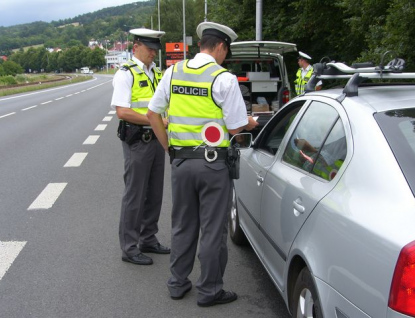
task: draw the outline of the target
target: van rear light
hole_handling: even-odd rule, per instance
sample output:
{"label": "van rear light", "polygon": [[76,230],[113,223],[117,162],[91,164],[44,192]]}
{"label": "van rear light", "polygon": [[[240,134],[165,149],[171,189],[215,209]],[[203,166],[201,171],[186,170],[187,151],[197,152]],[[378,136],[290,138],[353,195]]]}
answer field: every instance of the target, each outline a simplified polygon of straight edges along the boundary
{"label": "van rear light", "polygon": [[401,251],[395,268],[390,291],[388,307],[398,312],[415,317],[415,240],[404,247]]}
{"label": "van rear light", "polygon": [[287,88],[283,91],[282,96],[282,101],[283,105],[287,103],[289,100],[289,90]]}

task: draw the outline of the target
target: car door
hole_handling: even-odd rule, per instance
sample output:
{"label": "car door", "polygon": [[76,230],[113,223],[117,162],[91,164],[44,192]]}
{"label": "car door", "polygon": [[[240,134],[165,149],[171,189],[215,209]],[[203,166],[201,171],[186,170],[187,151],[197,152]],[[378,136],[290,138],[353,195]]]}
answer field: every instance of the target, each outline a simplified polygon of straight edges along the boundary
{"label": "car door", "polygon": [[336,174],[346,156],[347,149],[343,124],[338,112],[341,106],[336,107],[330,104],[314,100],[306,106],[305,111],[295,121],[295,126],[284,139],[284,143],[278,153],[275,161],[268,171],[263,181],[261,201],[260,224],[262,236],[261,247],[264,263],[276,283],[283,290],[283,277],[286,263],[291,245],[301,227],[318,202],[334,187]]}
{"label": "car door", "polygon": [[264,128],[256,139],[253,148],[242,150],[240,165],[240,179],[234,181],[234,185],[236,190],[238,210],[240,215],[239,219],[240,223],[258,254],[261,254],[260,245],[263,236],[260,230],[261,203],[264,180],[268,171],[275,161],[277,152],[284,137],[295,117],[305,102],[305,100],[292,104],[289,108],[285,108],[276,114]]}

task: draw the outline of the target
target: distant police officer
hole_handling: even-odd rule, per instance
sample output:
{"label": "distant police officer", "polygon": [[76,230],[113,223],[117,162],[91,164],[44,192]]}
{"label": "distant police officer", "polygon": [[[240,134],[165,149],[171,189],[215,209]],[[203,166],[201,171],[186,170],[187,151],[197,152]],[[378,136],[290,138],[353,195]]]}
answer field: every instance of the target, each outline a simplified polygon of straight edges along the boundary
{"label": "distant police officer", "polygon": [[[226,163],[226,155],[229,144],[229,133],[235,134],[244,129],[251,130],[258,124],[252,117],[247,117],[245,105],[236,77],[220,66],[226,57],[230,55],[230,45],[237,37],[236,33],[226,26],[210,22],[202,22],[197,28],[197,34],[201,38],[200,51],[193,59],[179,62],[167,70],[149,106],[148,117],[156,135],[166,151],[170,151],[170,158],[172,162],[172,194],[173,198],[172,219],[172,251],[170,265],[172,275],[167,284],[172,299],[182,299],[191,288],[192,284],[188,277],[193,269],[200,232],[199,257],[201,265],[201,274],[196,285],[198,292],[198,305],[203,307],[232,302],[237,299],[236,293],[223,290],[223,277],[227,261],[227,218],[231,203],[231,187],[232,183]],[[215,147],[206,147],[202,134],[204,125],[219,126],[223,131],[224,139]],[[169,105],[169,136],[165,131],[161,115]]]}
{"label": "distant police officer", "polygon": [[[304,93],[306,84],[307,84],[311,77],[313,73],[313,68],[310,64],[312,58],[308,55],[300,51],[299,50],[298,62],[299,68],[296,74],[296,80],[294,81],[295,85],[295,90],[297,95],[300,95]],[[321,88],[322,83],[323,82],[319,81],[316,86],[316,90],[320,90]]]}
{"label": "distant police officer", "polygon": [[[119,237],[123,261],[141,265],[149,265],[153,263],[152,258],[142,253],[153,253],[166,254],[170,253],[170,249],[161,245],[155,236],[158,231],[158,222],[162,203],[164,174],[165,154],[161,145],[156,139],[146,116],[148,104],[162,76],[160,70],[155,67],[154,58],[161,47],[160,38],[166,33],[142,28],[129,31],[134,35],[133,51],[135,55],[117,71],[113,80],[114,89],[111,106],[116,109],[117,115],[120,120],[118,134],[122,142],[124,158],[124,178],[125,188],[122,200],[119,230]],[[167,126],[167,121],[163,119],[162,125]]]}

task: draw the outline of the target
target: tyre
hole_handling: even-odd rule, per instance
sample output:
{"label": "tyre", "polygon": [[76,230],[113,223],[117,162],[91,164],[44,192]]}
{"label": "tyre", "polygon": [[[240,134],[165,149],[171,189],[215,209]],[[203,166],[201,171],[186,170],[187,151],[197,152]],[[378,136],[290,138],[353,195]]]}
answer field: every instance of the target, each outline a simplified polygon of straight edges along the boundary
{"label": "tyre", "polygon": [[320,302],[318,298],[317,290],[315,286],[311,275],[308,269],[304,268],[300,273],[298,277],[294,288],[292,306],[292,313],[294,318],[322,318],[323,316],[321,310]]}
{"label": "tyre", "polygon": [[248,242],[246,237],[240,226],[237,205],[236,193],[234,188],[233,187],[232,198],[232,204],[229,217],[229,229],[230,237],[233,242],[238,245],[246,245]]}

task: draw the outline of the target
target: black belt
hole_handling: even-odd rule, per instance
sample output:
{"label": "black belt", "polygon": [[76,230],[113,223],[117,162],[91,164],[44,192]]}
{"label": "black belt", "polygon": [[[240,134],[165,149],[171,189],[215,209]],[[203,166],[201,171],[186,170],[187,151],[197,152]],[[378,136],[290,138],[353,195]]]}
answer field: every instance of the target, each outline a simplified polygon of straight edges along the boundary
{"label": "black belt", "polygon": [[132,135],[132,142],[136,142],[141,141],[148,143],[152,140],[153,140],[157,139],[155,134],[153,130],[151,128],[147,128],[146,126],[134,124],[127,122],[126,123],[126,129],[132,131],[134,135],[133,137]]}
{"label": "black belt", "polygon": [[188,147],[179,149],[170,148],[169,151],[170,159],[205,159],[210,162],[217,160],[226,160],[228,152],[226,148],[201,148],[195,149],[191,147]]}

